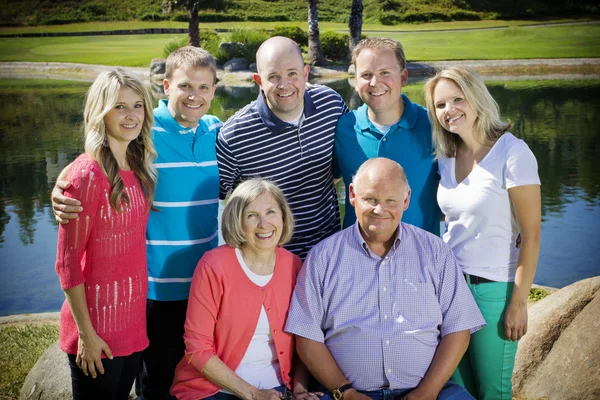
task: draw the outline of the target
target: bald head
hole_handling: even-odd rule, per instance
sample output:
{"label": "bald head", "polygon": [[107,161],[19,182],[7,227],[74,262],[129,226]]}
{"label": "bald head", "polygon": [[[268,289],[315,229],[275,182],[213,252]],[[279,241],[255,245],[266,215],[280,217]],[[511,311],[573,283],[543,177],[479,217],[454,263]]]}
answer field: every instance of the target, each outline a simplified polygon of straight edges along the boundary
{"label": "bald head", "polygon": [[378,158],[367,159],[359,168],[354,176],[353,175],[352,183],[354,187],[360,186],[360,182],[363,180],[378,180],[390,183],[396,181],[403,184],[404,188],[404,194],[406,195],[410,189],[404,169],[396,162],[390,159],[382,157],[376,157]]}
{"label": "bald head", "polygon": [[301,68],[304,64],[301,50],[296,42],[288,38],[280,36],[276,36],[264,41],[257,51],[256,56],[257,71],[260,75],[262,68],[263,70],[266,64],[278,64],[280,60],[293,58],[299,63]]}

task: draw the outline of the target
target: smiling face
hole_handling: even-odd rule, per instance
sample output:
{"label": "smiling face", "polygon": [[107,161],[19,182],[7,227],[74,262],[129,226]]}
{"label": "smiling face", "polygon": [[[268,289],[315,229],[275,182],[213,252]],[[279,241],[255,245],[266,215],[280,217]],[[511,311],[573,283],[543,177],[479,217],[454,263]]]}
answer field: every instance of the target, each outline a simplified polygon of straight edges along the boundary
{"label": "smiling face", "polygon": [[444,78],[439,80],[433,92],[433,101],[437,119],[443,128],[450,132],[461,135],[468,134],[472,131],[476,117],[475,113],[466,99],[464,93],[454,81]]}
{"label": "smiling face", "polygon": [[261,195],[245,207],[242,216],[242,228],[244,232],[246,240],[242,247],[243,250],[257,253],[262,252],[274,251],[281,237],[283,230],[283,214],[276,200],[270,193],[266,192]]}
{"label": "smiling face", "polygon": [[188,66],[181,66],[174,71],[170,79],[165,79],[163,83],[165,91],[169,98],[168,103],[168,108],[171,114],[178,123],[184,127],[193,128],[197,126],[200,119],[207,113],[214,96],[216,88],[214,73],[208,68],[200,68]]}
{"label": "smiling face", "polygon": [[258,73],[253,78],[264,94],[269,109],[280,119],[284,121],[291,121],[298,117],[304,106],[304,99],[305,85],[308,80],[309,68],[304,62],[296,47],[295,43],[285,38],[271,38],[269,43],[265,42],[257,54],[257,65]]}
{"label": "smiling face", "polygon": [[114,146],[123,146],[126,148],[129,143],[137,138],[141,131],[145,116],[144,102],[141,96],[128,87],[121,87],[116,105],[104,116],[104,122],[109,146],[114,149]]}
{"label": "smiling face", "polygon": [[406,86],[408,77],[408,73],[406,69],[402,69],[399,64],[393,49],[372,49],[368,48],[360,52],[356,59],[355,65],[356,69],[356,84],[355,88],[360,97],[369,107],[369,111],[376,114],[381,113],[398,113],[398,118],[400,118],[401,106],[401,99],[402,87]]}
{"label": "smiling face", "polygon": [[408,208],[410,201],[410,190],[406,191],[404,182],[397,167],[389,160],[383,159],[374,160],[365,171],[357,175],[354,182],[349,185],[349,192],[350,203],[354,206],[357,220],[361,228],[361,233],[367,243],[386,243],[392,238],[401,220],[404,211]]}

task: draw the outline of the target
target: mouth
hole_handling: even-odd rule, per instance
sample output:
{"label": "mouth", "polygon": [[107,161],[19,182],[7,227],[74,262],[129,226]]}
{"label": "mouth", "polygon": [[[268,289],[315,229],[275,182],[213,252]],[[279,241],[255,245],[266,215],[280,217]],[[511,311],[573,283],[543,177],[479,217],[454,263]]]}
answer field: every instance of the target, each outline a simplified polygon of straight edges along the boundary
{"label": "mouth", "polygon": [[271,231],[267,233],[256,233],[256,235],[258,238],[263,240],[271,238],[274,234],[274,231]]}
{"label": "mouth", "polygon": [[369,92],[369,95],[374,97],[378,97],[383,95],[387,93],[387,89],[386,91],[373,92]]}
{"label": "mouth", "polygon": [[134,129],[139,125],[137,124],[122,124],[121,126],[126,129]]}
{"label": "mouth", "polygon": [[292,93],[284,94],[278,94],[276,95],[280,98],[288,98],[292,96],[293,95],[293,91]]}
{"label": "mouth", "polygon": [[202,107],[202,105],[196,105],[187,103],[183,103],[183,104],[186,108],[195,109],[193,110],[198,109]]}
{"label": "mouth", "polygon": [[460,114],[450,118],[446,118],[446,122],[450,124],[455,122],[460,119],[460,118],[464,116],[464,114]]}

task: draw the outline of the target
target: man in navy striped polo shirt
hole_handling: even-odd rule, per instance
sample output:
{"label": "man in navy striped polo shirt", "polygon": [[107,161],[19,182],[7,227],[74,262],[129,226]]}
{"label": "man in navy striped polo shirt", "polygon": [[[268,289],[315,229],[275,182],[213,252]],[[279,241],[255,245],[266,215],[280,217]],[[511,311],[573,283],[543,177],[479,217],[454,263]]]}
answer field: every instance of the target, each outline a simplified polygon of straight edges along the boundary
{"label": "man in navy striped polo shirt", "polygon": [[333,182],[332,165],[333,141],[337,120],[349,110],[339,94],[325,86],[313,85],[306,89],[310,67],[304,64],[300,49],[294,41],[283,37],[273,37],[262,44],[256,55],[258,73],[254,74],[254,79],[261,89],[257,99],[239,111],[224,124],[217,138],[217,158],[220,176],[220,198],[224,199],[227,194],[241,180],[258,176],[272,180],[281,188],[290,204],[297,225],[292,240],[285,248],[304,258],[312,246],[340,229],[340,219],[337,197]]}
{"label": "man in navy striped polo shirt", "polygon": [[469,344],[470,334],[482,328],[485,322],[467,286],[462,273],[449,247],[437,236],[401,221],[411,199],[411,191],[404,171],[398,163],[387,158],[372,158],[361,165],[349,186],[351,203],[354,207],[357,223],[313,246],[297,279],[285,330],[296,335],[296,351],[312,374],[325,388],[327,393],[320,400],[369,400],[414,399],[473,400],[467,390],[449,380]]}

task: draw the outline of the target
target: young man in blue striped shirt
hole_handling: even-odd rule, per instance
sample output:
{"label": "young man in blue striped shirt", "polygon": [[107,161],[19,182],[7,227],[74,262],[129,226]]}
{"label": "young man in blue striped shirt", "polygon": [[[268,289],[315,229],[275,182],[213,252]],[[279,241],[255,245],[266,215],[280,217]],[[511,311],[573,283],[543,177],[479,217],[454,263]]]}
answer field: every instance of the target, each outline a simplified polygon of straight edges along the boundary
{"label": "young man in blue striped shirt", "polygon": [[257,176],[272,180],[283,190],[297,222],[292,241],[285,247],[303,259],[312,246],[340,229],[340,221],[337,197],[333,182],[332,164],[333,140],[338,119],[349,110],[337,92],[325,86],[313,85],[306,89],[310,67],[304,64],[300,49],[294,41],[283,37],[273,37],[263,43],[257,52],[257,72],[253,78],[261,89],[258,98],[231,117],[224,125],[217,138],[217,155],[220,177],[220,196],[222,200],[241,180]]}
{"label": "young man in blue striped shirt", "polygon": [[[217,246],[217,217],[219,181],[215,150],[216,136],[222,124],[217,117],[206,114],[214,97],[216,86],[216,63],[210,54],[204,50],[188,46],[172,52],[167,59],[164,88],[169,100],[161,100],[154,113],[153,141],[158,154],[155,164],[158,174],[154,205],[159,211],[150,213],[147,229],[147,253],[149,278],[147,308],[147,329],[150,345],[144,352],[141,370],[136,380],[136,392],[140,399],[165,399],[171,386],[176,365],[183,358],[185,347],[183,337],[189,289],[194,270],[199,260],[205,252]],[[54,203],[71,204],[69,200],[57,192],[52,194]],[[75,218],[77,214],[65,214],[57,211],[57,220]]]}

